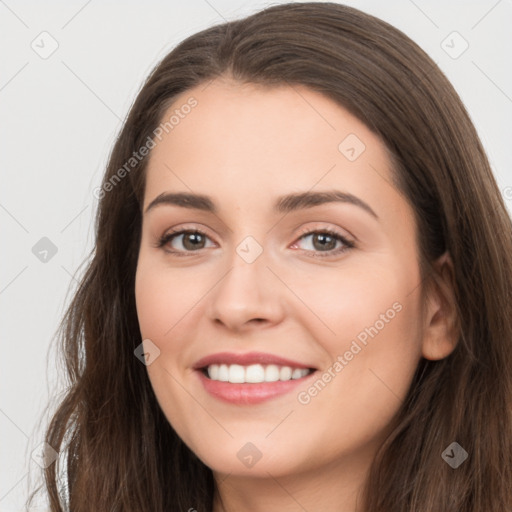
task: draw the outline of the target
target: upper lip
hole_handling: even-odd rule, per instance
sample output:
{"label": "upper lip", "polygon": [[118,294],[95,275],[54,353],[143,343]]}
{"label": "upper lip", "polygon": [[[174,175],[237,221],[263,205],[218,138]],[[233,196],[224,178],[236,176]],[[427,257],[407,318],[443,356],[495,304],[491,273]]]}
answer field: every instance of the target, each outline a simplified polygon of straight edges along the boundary
{"label": "upper lip", "polygon": [[203,357],[194,364],[194,369],[199,370],[214,364],[236,364],[244,366],[255,364],[267,365],[272,364],[283,366],[289,366],[294,368],[315,369],[310,365],[268,353],[256,352],[238,353],[224,352],[220,352]]}

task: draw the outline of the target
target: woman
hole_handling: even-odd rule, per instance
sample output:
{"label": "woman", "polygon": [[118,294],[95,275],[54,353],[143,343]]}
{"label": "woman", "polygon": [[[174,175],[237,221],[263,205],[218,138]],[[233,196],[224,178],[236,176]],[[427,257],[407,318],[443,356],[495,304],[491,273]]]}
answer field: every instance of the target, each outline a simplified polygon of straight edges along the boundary
{"label": "woman", "polygon": [[[66,458],[48,467],[45,474],[52,510],[172,510],[223,511],[240,510],[433,511],[500,511],[512,506],[511,480],[512,252],[511,222],[477,134],[456,92],[436,65],[413,41],[388,24],[355,9],[329,2],[277,5],[241,20],[218,25],[189,37],[164,58],[145,82],[116,141],[101,188],[94,255],[63,323],[63,340],[71,386],[49,426],[46,441]],[[60,470],[66,481],[57,483]]]}

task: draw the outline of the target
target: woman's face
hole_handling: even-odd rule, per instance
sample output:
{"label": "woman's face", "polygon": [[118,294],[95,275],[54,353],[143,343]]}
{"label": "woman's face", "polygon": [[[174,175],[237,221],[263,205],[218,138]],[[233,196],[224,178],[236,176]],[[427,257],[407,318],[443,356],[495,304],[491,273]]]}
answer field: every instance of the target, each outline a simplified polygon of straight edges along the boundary
{"label": "woman's face", "polygon": [[[425,326],[421,313],[420,280],[413,213],[403,196],[391,184],[391,167],[383,144],[366,126],[333,101],[306,88],[282,86],[271,89],[219,80],[183,93],[165,115],[164,123],[174,114],[174,120],[158,133],[147,170],[142,235],[136,278],[136,303],[144,348],[149,355],[147,371],[160,406],[176,432],[206,465],[218,473],[274,477],[348,466],[352,476],[362,471],[386,434],[386,428],[407,393],[418,361],[426,349]],[[213,379],[206,377],[201,369],[209,363]],[[312,368],[316,371],[303,377],[300,368]],[[175,234],[159,247],[160,238]],[[184,194],[191,198],[173,197],[168,194]]]}

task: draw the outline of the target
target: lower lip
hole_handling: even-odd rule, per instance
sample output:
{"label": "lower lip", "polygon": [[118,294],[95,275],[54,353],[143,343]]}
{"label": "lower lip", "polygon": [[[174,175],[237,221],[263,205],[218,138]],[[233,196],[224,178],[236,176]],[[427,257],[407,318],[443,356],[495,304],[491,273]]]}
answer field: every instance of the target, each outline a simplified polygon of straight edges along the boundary
{"label": "lower lip", "polygon": [[283,395],[291,391],[311,377],[316,373],[315,371],[302,378],[285,381],[281,381],[257,383],[241,383],[239,384],[214,380],[207,378],[201,370],[195,370],[206,391],[211,395],[221,400],[232,404],[243,405],[248,405],[257,404]]}

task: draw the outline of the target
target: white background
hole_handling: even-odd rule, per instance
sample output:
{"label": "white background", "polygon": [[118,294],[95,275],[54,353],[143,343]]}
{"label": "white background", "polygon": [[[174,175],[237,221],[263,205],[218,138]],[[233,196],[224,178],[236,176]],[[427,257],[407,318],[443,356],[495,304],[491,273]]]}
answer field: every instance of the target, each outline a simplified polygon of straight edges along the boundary
{"label": "white background", "polygon": [[[0,220],[2,232],[2,262],[0,266],[0,291],[2,356],[0,360],[1,389],[0,396],[0,512],[23,511],[30,481],[37,481],[39,467],[31,458],[31,451],[42,442],[45,406],[59,385],[53,337],[68,300],[76,271],[93,246],[93,215],[98,204],[91,191],[99,185],[113,141],[144,78],[161,58],[184,37],[224,20],[239,18],[271,4],[267,1],[201,0],[178,1],[124,2],[75,0],[70,2],[0,0],[0,125],[2,186],[0,190]],[[512,0],[454,1],[398,0],[385,2],[362,0],[344,2],[383,19],[408,34],[435,60],[457,89],[477,128],[510,211],[512,204],[512,166],[511,149],[512,77],[509,54],[512,47]],[[470,44],[467,50],[455,60],[446,53],[440,43],[455,30]],[[59,252],[44,264],[32,252],[32,248],[42,237],[49,237]],[[31,43],[50,48],[50,39],[40,42],[44,30],[59,44],[57,50],[44,60],[32,48]],[[463,40],[447,40],[457,49]]]}

